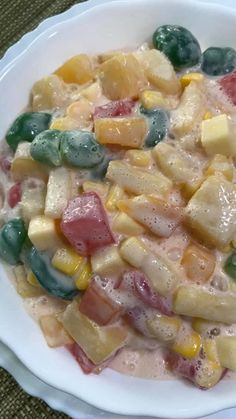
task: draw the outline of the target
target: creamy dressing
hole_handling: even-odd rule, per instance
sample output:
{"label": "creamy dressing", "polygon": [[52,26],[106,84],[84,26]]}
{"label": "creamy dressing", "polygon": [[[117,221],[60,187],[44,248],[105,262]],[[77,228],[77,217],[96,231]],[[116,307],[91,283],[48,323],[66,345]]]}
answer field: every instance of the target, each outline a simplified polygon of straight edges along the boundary
{"label": "creamy dressing", "polygon": [[[124,374],[153,379],[169,379],[174,377],[166,368],[164,360],[165,347],[161,342],[148,336],[143,336],[139,334],[131,337],[128,347],[121,349],[109,365],[109,367]],[[185,249],[192,239],[186,229],[182,226],[177,228],[169,238],[159,239],[146,233],[140,237],[146,246],[165,260],[172,267],[179,279],[179,284],[187,284],[187,279],[183,268],[180,262]],[[198,120],[190,133],[178,139],[168,136],[165,141],[180,150],[191,164],[197,174],[203,170],[208,160],[198,147],[200,135],[200,124]],[[24,305],[28,313],[37,322],[41,316],[60,312],[66,309],[67,303],[62,300],[46,295],[38,297],[24,299]],[[208,110],[215,115],[225,112],[230,115],[234,124],[236,125],[236,108],[232,106],[222,93],[214,80],[206,80],[205,85],[205,94]],[[133,290],[123,292],[112,287],[118,278],[115,274],[114,278],[104,285],[104,289],[114,301],[126,309],[137,305],[141,310],[145,308],[145,316],[140,319],[141,327],[148,334],[144,325],[144,321],[158,311],[151,309],[147,309],[134,294]],[[229,278],[223,273],[221,266],[226,254],[214,250],[216,258],[216,267],[212,276],[204,286],[212,293],[216,293],[229,290]],[[20,215],[20,204],[13,209],[9,208],[5,196],[12,183],[4,173],[0,170],[0,225],[7,221]],[[209,337],[209,330],[215,330],[215,334],[230,335],[236,335],[236,325],[227,326],[222,324],[217,324],[212,323],[202,336]],[[73,170],[71,176],[74,187],[72,195],[75,196],[83,180],[91,178],[89,172]],[[68,88],[66,105],[80,99],[82,88],[74,85]],[[169,195],[168,200],[173,205],[183,207],[187,204],[177,189]],[[190,328],[190,321],[184,319],[179,335],[183,337]],[[97,106],[104,105],[110,101],[102,95],[92,105]],[[108,156],[116,159],[123,158],[126,152],[117,150]],[[147,169],[151,172],[158,170],[155,161],[150,157],[150,164]],[[54,112],[54,118],[65,115],[65,107]],[[178,98],[173,96],[171,100],[171,108],[176,108],[178,104]],[[108,215],[110,223],[117,214],[115,212]],[[137,115],[139,106],[135,107],[132,115]],[[115,234],[118,241],[125,238],[121,235]],[[14,277],[10,274],[11,281],[15,284]],[[6,151],[6,146],[2,150],[3,155]],[[234,174],[236,182],[236,170]],[[89,126],[84,129],[90,130]],[[230,372],[230,377],[234,375]]]}

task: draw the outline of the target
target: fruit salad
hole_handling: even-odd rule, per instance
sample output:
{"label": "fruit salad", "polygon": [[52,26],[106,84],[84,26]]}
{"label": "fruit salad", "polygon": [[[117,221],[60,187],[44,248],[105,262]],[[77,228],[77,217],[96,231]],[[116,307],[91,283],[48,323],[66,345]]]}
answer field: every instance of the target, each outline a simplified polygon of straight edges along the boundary
{"label": "fruit salad", "polygon": [[163,25],[154,32],[152,42],[135,50],[111,51],[92,56],[82,53],[69,59],[52,73],[32,85],[29,105],[11,124],[2,143],[0,158],[0,257],[10,273],[10,278],[28,311],[37,321],[49,347],[65,347],[78,362],[84,373],[100,373],[106,366],[130,374],[160,378],[177,376],[189,380],[200,389],[208,389],[217,384],[229,370],[236,371],[236,80],[236,52],[232,47],[209,46],[203,53],[195,36],[187,29],[174,25]]}

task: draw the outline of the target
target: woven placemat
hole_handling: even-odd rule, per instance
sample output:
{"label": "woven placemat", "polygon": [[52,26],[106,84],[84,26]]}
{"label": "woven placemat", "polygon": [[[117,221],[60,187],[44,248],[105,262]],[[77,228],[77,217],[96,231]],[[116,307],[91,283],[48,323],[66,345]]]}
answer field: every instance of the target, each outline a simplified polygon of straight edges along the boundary
{"label": "woven placemat", "polygon": [[[61,13],[74,4],[79,3],[84,0],[72,1],[74,0],[0,0],[0,57],[13,44],[21,38],[24,34],[33,29],[43,20],[48,17],[56,14]],[[22,390],[11,376],[4,370],[0,368],[0,419],[65,419],[69,416],[53,411],[42,401],[28,395]]]}

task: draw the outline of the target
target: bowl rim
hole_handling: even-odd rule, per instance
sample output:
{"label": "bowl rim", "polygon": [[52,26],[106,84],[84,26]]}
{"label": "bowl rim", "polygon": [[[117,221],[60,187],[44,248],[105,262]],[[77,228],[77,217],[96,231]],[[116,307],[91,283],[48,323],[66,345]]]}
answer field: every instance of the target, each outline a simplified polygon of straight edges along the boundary
{"label": "bowl rim", "polygon": [[[20,57],[42,36],[49,30],[59,23],[64,23],[77,18],[77,16],[89,13],[93,9],[102,9],[107,6],[116,7],[120,5],[129,4],[130,0],[89,0],[88,2],[77,4],[73,6],[68,10],[63,13],[48,18],[41,23],[32,31],[24,35],[21,39],[8,49],[0,61],[0,81],[11,67],[16,65]],[[166,413],[163,408],[155,411],[148,412],[132,410],[119,406],[114,410],[110,402],[107,408],[102,402],[94,401],[92,397],[83,396],[82,400],[101,409],[120,414],[133,415],[139,416],[142,415],[157,415],[161,418],[180,419],[190,419],[189,413],[184,410],[177,412]],[[195,0],[158,0],[166,5],[177,4],[186,5],[203,10],[215,10],[233,15],[236,20],[236,10],[223,5],[212,3],[207,3]],[[69,392],[60,384],[43,376],[32,368],[32,369],[20,351],[15,349],[9,341],[0,335],[0,340],[11,349],[21,361],[32,373],[40,378],[43,382],[52,386],[66,393],[79,397],[78,394]],[[236,401],[235,399],[230,402],[217,400],[217,406],[210,408],[199,406],[196,407],[195,411],[191,414],[191,418],[196,418],[203,415],[211,414],[223,409],[231,408],[236,406]],[[135,3],[141,3],[145,0],[135,0]],[[150,0],[154,3],[155,0]],[[3,265],[0,262],[0,267]]]}

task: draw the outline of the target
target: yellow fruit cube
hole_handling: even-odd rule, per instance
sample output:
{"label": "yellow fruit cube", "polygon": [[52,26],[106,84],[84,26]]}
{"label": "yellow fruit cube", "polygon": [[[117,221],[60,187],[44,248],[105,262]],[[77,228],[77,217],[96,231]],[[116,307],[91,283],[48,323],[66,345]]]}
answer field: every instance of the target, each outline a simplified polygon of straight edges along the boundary
{"label": "yellow fruit cube", "polygon": [[217,154],[221,154],[227,156],[236,156],[236,149],[235,134],[232,123],[226,114],[221,114],[210,119],[202,121],[201,140],[202,146],[207,154],[207,155],[211,156]]}
{"label": "yellow fruit cube", "polygon": [[46,77],[41,80],[37,81],[34,85],[32,89],[32,111],[42,111],[55,109],[59,109],[65,106],[68,99],[66,90],[65,85],[61,79],[55,75],[51,75]]}
{"label": "yellow fruit cube", "polygon": [[199,85],[199,83],[191,82],[184,90],[178,107],[172,112],[171,119],[171,127],[174,134],[178,136],[182,136],[190,132],[197,121],[201,119],[205,111],[205,104],[203,94]]}
{"label": "yellow fruit cube", "polygon": [[35,247],[40,251],[51,249],[57,247],[61,245],[61,241],[58,235],[55,224],[53,219],[45,216],[36,216],[30,220],[29,226],[28,233],[29,238]]}
{"label": "yellow fruit cube", "polygon": [[126,265],[121,257],[118,249],[117,246],[110,246],[103,249],[102,249],[98,251],[91,256],[91,263],[93,272],[103,275],[117,274],[124,269]]}
{"label": "yellow fruit cube", "polygon": [[69,305],[64,312],[62,321],[64,327],[69,334],[77,343],[82,349],[90,360],[96,364],[100,364],[110,357],[119,349],[126,345],[128,337],[127,329],[123,326],[116,324],[108,326],[110,327],[103,326],[99,326],[79,311],[79,304],[74,300],[73,303]]}
{"label": "yellow fruit cube", "polygon": [[196,283],[204,283],[210,278],[213,273],[215,268],[216,260],[215,255],[204,248],[198,246],[194,244],[190,244],[185,250],[181,262],[184,268],[187,277]]}
{"label": "yellow fruit cube", "polygon": [[166,99],[165,98],[161,92],[153,90],[144,90],[141,94],[141,102],[145,109],[152,110],[158,108],[168,108],[169,106],[168,100]]}
{"label": "yellow fruit cube", "polygon": [[224,175],[227,180],[232,181],[233,179],[233,173],[234,169],[232,161],[227,157],[224,155],[220,154],[216,154],[211,161],[205,172],[206,176],[212,176],[210,175],[220,174]]}
{"label": "yellow fruit cube", "polygon": [[173,351],[178,353],[184,357],[184,358],[188,358],[190,359],[194,358],[198,355],[201,348],[201,336],[197,333],[195,331],[191,331],[183,335],[177,337],[177,338],[172,347]]}
{"label": "yellow fruit cube", "polygon": [[209,176],[203,183],[199,189],[195,193],[190,200],[185,210],[185,221],[188,227],[205,242],[218,247],[222,248],[229,245],[235,234],[236,230],[236,214],[235,209],[236,191],[236,187],[222,176]]}
{"label": "yellow fruit cube", "polygon": [[151,155],[149,151],[137,150],[128,150],[125,155],[126,159],[127,157],[128,159],[132,165],[143,167],[148,166],[151,162]]}
{"label": "yellow fruit cube", "polygon": [[76,287],[80,290],[86,290],[90,282],[92,276],[92,272],[90,263],[87,262],[86,261],[80,270],[80,267],[78,271],[75,275],[75,283]]}
{"label": "yellow fruit cube", "polygon": [[199,318],[196,317],[195,319],[194,317],[191,324],[193,329],[198,333],[202,335],[207,335],[207,334],[214,326],[214,324],[206,320]]}
{"label": "yellow fruit cube", "polygon": [[145,78],[143,70],[137,59],[131,54],[127,54],[121,53],[104,62],[100,67],[100,78],[104,95],[113,100],[117,100],[127,98],[136,98],[139,96],[139,92],[143,89],[147,82]]}
{"label": "yellow fruit cube", "polygon": [[141,117],[133,117],[121,118],[115,117],[117,118],[99,118],[95,120],[94,128],[97,141],[102,144],[115,144],[120,145],[125,147],[136,148],[142,148],[144,143],[148,128],[145,118]]}
{"label": "yellow fruit cube", "polygon": [[27,224],[33,216],[41,215],[44,213],[45,199],[46,191],[45,184],[43,183],[39,183],[39,184],[35,186],[36,185],[31,186],[30,182],[26,181],[23,186],[23,191],[21,200],[20,204],[20,208],[22,217]]}
{"label": "yellow fruit cube", "polygon": [[92,119],[93,109],[94,109],[91,103],[85,98],[82,98],[75,102],[74,102],[67,107],[66,114],[72,118],[83,121],[89,121]]}
{"label": "yellow fruit cube", "polygon": [[161,237],[169,237],[180,223],[182,220],[183,213],[181,208],[170,205],[168,202],[154,196],[150,195],[141,195],[131,199],[127,199],[119,201],[117,205],[120,210],[126,213],[136,221],[143,225],[147,229],[154,234]]}
{"label": "yellow fruit cube", "polygon": [[203,74],[195,72],[185,73],[180,79],[180,82],[183,88],[184,88],[189,85],[192,81],[198,82],[202,82],[204,79],[204,78]]}
{"label": "yellow fruit cube", "polygon": [[235,294],[230,293],[212,294],[207,290],[200,287],[183,285],[178,288],[175,295],[173,306],[173,311],[177,314],[183,315],[191,317],[196,317],[215,322],[220,322],[230,324],[236,323],[236,298]]}
{"label": "yellow fruit cube", "polygon": [[66,117],[55,118],[52,122],[50,126],[50,129],[55,129],[63,131],[66,130],[81,129],[86,128],[87,130],[92,129],[92,124],[91,122],[86,120],[80,119],[71,118],[70,116],[64,116]]}
{"label": "yellow fruit cube", "polygon": [[137,195],[144,194],[151,194],[164,195],[171,191],[172,186],[172,182],[166,177],[159,172],[153,170],[152,173],[136,168],[123,161],[115,160],[110,162],[108,168],[106,176],[110,180],[117,184],[121,187],[126,191]]}
{"label": "yellow fruit cube", "polygon": [[166,56],[161,52],[155,49],[146,50],[136,52],[136,57],[144,68],[145,69],[145,73],[150,83],[162,91],[166,93],[174,95],[180,93],[181,89],[181,85],[179,80],[172,65]]}
{"label": "yellow fruit cube", "polygon": [[72,276],[74,274],[84,261],[84,258],[80,256],[71,248],[68,247],[58,248],[57,250],[53,257],[51,261],[53,267],[68,275]]}
{"label": "yellow fruit cube", "polygon": [[11,167],[11,173],[14,181],[21,181],[29,177],[34,177],[42,179],[43,181],[47,181],[48,177],[48,171],[47,167],[40,163],[32,159],[30,152],[30,148],[31,144],[28,142],[23,142],[18,145]]}
{"label": "yellow fruit cube", "polygon": [[108,184],[107,184],[100,182],[88,181],[84,181],[82,187],[84,192],[88,192],[92,191],[97,193],[102,199],[105,199],[107,195],[109,187]]}
{"label": "yellow fruit cube", "polygon": [[159,255],[156,254],[146,247],[142,241],[134,237],[131,237],[123,242],[120,248],[120,253],[123,259],[130,264],[136,268],[141,269],[151,282],[152,285],[155,290],[162,295],[166,296],[175,288],[178,281],[178,274],[170,264]]}
{"label": "yellow fruit cube", "polygon": [[169,342],[175,340],[180,329],[181,325],[181,320],[177,317],[171,317],[159,314],[158,313],[155,317],[146,321],[146,325],[149,332],[152,336],[160,340],[165,342]]}
{"label": "yellow fruit cube", "polygon": [[183,154],[174,147],[167,143],[161,142],[153,148],[152,153],[155,160],[157,164],[163,173],[167,176],[175,183],[180,185],[184,193],[187,197],[191,196],[200,185],[202,181],[202,176],[200,172],[195,170],[192,166],[192,162],[187,159]]}
{"label": "yellow fruit cube", "polygon": [[117,202],[121,199],[125,197],[125,193],[123,189],[118,185],[113,185],[111,187],[107,197],[106,204],[106,209],[109,211],[116,211],[117,209]]}
{"label": "yellow fruit cube", "polygon": [[223,367],[228,368],[233,371],[236,371],[236,336],[220,336],[216,338],[216,346],[219,359],[220,363]]}
{"label": "yellow fruit cube", "polygon": [[93,80],[95,75],[94,71],[93,64],[89,56],[85,54],[80,54],[73,57],[68,60],[60,67],[55,71],[55,74],[63,79],[65,83],[70,83],[83,84]]}
{"label": "yellow fruit cube", "polygon": [[123,212],[120,212],[114,219],[112,225],[112,229],[118,233],[130,236],[135,236],[143,234],[145,230],[140,224],[133,220],[133,219]]}
{"label": "yellow fruit cube", "polygon": [[45,215],[55,219],[60,218],[67,205],[68,201],[71,196],[71,180],[70,171],[63,167],[58,167],[60,168],[52,169],[50,172],[49,178],[47,186],[47,190],[45,206]]}
{"label": "yellow fruit cube", "polygon": [[72,344],[75,342],[73,340],[66,331],[61,323],[57,319],[54,315],[44,315],[39,318],[39,324],[48,345],[48,346],[53,348]]}

